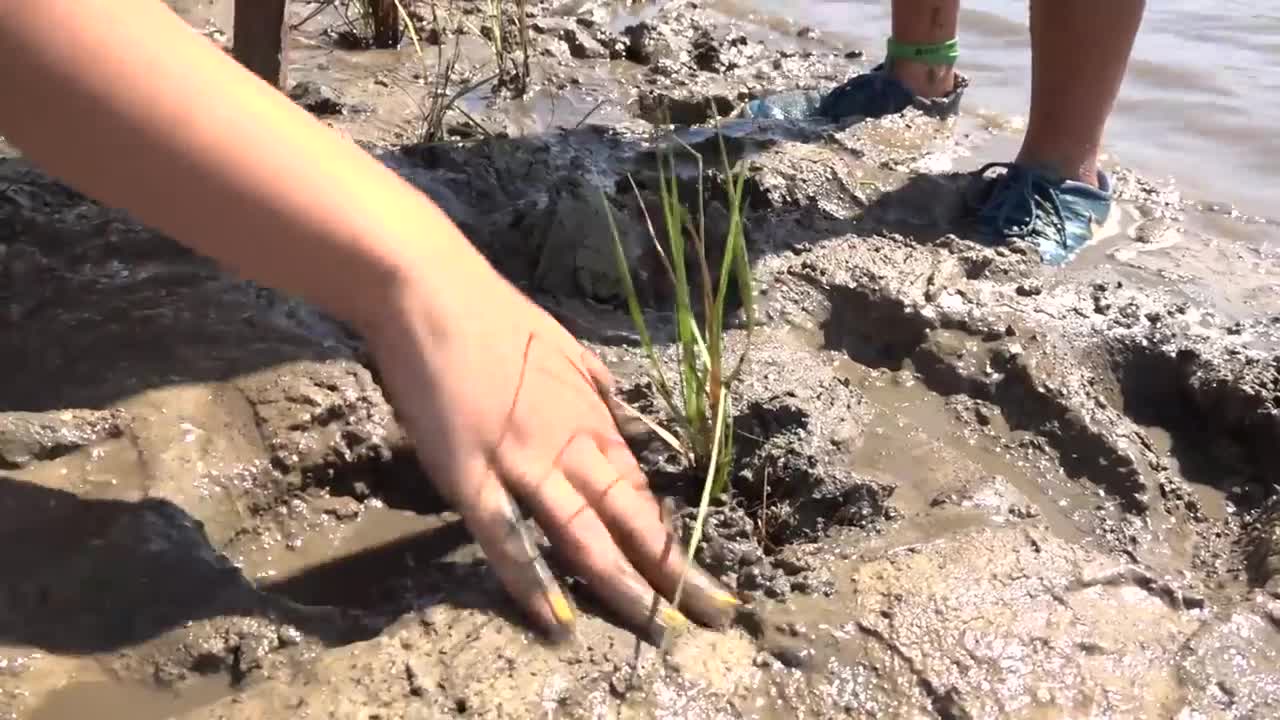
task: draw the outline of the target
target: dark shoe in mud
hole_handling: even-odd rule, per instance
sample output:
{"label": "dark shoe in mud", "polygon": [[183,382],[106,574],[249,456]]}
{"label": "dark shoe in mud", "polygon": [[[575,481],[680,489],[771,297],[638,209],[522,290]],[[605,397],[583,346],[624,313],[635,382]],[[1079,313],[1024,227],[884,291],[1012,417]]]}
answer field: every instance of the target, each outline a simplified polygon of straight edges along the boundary
{"label": "dark shoe in mud", "polygon": [[853,77],[827,94],[817,108],[817,113],[827,119],[837,122],[856,117],[871,119],[899,113],[912,106],[927,116],[943,119],[956,116],[959,111],[960,102],[969,81],[962,74],[955,73],[955,86],[949,94],[935,98],[924,98],[916,95],[888,72],[883,62],[869,72]]}
{"label": "dark shoe in mud", "polygon": [[[1019,241],[1036,245],[1043,263],[1051,265],[1062,265],[1096,237],[1108,234],[1107,225],[1111,218],[1112,186],[1110,176],[1098,170],[1098,187],[1058,177],[1014,163],[989,163],[975,172],[975,185],[968,200],[969,210],[976,225],[977,239],[995,245]],[[992,170],[1003,170],[992,178],[987,176]]]}
{"label": "dark shoe in mud", "polygon": [[883,63],[870,71],[854,77],[825,94],[812,90],[796,90],[779,93],[749,102],[744,114],[751,118],[778,119],[821,118],[834,122],[841,122],[853,118],[872,119],[903,112],[912,106],[928,116],[943,119],[958,115],[961,97],[969,81],[959,73],[955,74],[955,87],[947,95],[936,98],[919,97],[886,71]]}

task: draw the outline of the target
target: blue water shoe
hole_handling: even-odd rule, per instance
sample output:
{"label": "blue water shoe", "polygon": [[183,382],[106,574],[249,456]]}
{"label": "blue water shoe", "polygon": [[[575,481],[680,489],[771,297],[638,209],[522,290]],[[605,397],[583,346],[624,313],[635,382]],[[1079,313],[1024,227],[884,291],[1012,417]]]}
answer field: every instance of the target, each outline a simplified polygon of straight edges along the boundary
{"label": "blue water shoe", "polygon": [[[969,208],[977,227],[978,240],[995,244],[1006,244],[1015,240],[1035,244],[1045,264],[1056,265],[1064,263],[1098,235],[1111,216],[1112,184],[1109,176],[1099,169],[1097,188],[1078,181],[1064,179],[1040,170],[1012,163],[989,163],[975,173],[977,183],[969,200]],[[1004,170],[993,177],[986,177],[993,170]]]}

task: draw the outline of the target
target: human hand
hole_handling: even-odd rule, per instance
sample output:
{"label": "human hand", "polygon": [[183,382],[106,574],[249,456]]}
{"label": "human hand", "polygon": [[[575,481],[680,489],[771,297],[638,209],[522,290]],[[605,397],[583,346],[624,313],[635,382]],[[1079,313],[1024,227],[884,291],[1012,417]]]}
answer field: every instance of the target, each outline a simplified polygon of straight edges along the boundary
{"label": "human hand", "polygon": [[[0,129],[31,159],[107,205],[119,208],[245,277],[312,302],[360,330],[369,342],[389,393],[431,478],[457,506],[507,588],[539,620],[564,632],[572,623],[571,611],[542,564],[512,529],[513,508],[507,489],[526,502],[550,537],[602,598],[628,620],[658,627],[683,625],[684,618],[670,606],[654,605],[651,586],[670,597],[685,567],[678,543],[671,543],[641,472],[623,443],[593,384],[607,381],[606,371],[573,338],[496,273],[436,206],[367,153],[346,141],[202,39],[164,4],[141,0],[61,0],[52,2],[0,2]],[[688,572],[682,606],[697,618],[715,624],[729,618],[735,601],[701,572]]]}
{"label": "human hand", "polygon": [[533,547],[518,530],[520,520],[510,495],[525,502],[555,548],[598,596],[625,621],[645,630],[655,642],[666,630],[681,630],[688,622],[669,602],[687,568],[679,608],[703,623],[721,627],[731,619],[738,601],[705,572],[686,564],[685,551],[669,531],[643,473],[621,436],[601,393],[613,383],[605,366],[549,316],[478,258],[466,268],[449,268],[444,285],[438,267],[430,280],[411,281],[369,339],[386,391],[410,434],[427,473],[459,511],[508,591],[553,635],[566,636],[574,626],[571,606]]}

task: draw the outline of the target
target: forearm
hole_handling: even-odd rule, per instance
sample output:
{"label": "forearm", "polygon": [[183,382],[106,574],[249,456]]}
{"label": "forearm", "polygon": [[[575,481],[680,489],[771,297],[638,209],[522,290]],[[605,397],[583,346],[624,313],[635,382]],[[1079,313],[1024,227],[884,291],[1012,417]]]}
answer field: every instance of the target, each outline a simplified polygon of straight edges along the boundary
{"label": "forearm", "polygon": [[455,273],[483,262],[449,220],[420,193],[355,146],[345,141],[196,34],[158,0],[0,0],[0,132],[43,168],[104,203],[129,210],[135,217],[249,278],[308,298],[348,321],[361,325],[409,275],[452,264]]}

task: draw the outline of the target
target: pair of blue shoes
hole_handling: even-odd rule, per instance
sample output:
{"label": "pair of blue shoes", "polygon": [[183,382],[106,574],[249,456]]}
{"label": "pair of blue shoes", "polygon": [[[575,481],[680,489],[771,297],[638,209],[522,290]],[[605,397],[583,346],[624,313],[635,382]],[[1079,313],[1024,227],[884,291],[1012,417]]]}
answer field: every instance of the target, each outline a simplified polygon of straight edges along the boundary
{"label": "pair of blue shoes", "polygon": [[[1112,184],[1110,178],[1099,170],[1098,187],[1052,175],[1041,169],[1012,163],[990,163],[974,173],[978,181],[968,205],[979,239],[996,245],[1023,241],[1037,247],[1043,262],[1053,265],[1063,264],[1092,239],[1096,230],[1108,221],[1112,204]],[[779,118],[815,115],[837,123],[854,117],[873,118],[899,113],[912,106],[928,116],[944,118],[956,115],[967,81],[957,73],[955,90],[941,98],[919,98],[887,72],[883,63],[869,72],[856,76],[823,96],[801,91],[755,101],[746,108],[749,116]]]}

